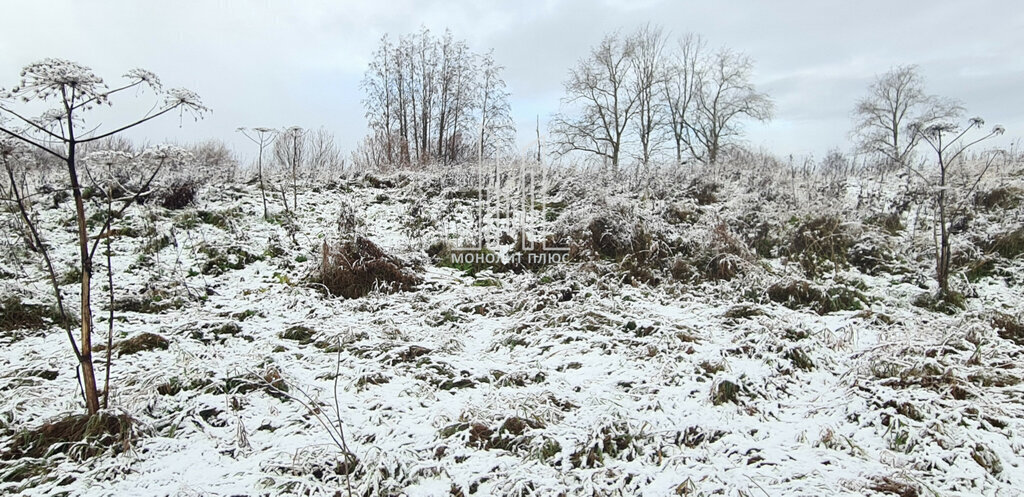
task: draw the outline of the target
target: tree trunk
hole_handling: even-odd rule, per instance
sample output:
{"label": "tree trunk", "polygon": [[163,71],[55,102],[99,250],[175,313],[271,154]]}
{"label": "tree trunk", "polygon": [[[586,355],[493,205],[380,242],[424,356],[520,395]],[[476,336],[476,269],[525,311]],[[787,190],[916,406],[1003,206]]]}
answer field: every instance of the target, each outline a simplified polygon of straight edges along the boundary
{"label": "tree trunk", "polygon": [[898,114],[894,111],[892,118],[892,141],[893,151],[892,156],[896,166],[903,166],[903,158],[901,155],[899,145],[899,121]]}
{"label": "tree trunk", "polygon": [[612,177],[616,182],[619,178],[619,143],[615,143],[612,148],[611,167],[612,165]]}
{"label": "tree trunk", "polygon": [[707,164],[714,164],[717,162],[718,152],[718,137],[714,133],[709,137],[707,155]]}
{"label": "tree trunk", "polygon": [[91,288],[92,265],[88,245],[88,237],[85,212],[81,189],[78,179],[75,161],[75,141],[69,143],[67,163],[75,203],[82,275],[81,296],[81,328],[80,351],[80,364],[82,371],[83,390],[85,394],[88,413],[93,414],[99,411],[100,406],[92,357],[91,337],[92,333]]}
{"label": "tree trunk", "polygon": [[[944,297],[949,293],[949,283],[950,251],[951,251],[946,209],[945,194],[945,190],[940,190],[938,196],[938,200],[940,232],[940,244],[937,265],[937,277],[939,285],[940,295]],[[940,186],[945,187],[945,172],[943,167],[940,178]]]}

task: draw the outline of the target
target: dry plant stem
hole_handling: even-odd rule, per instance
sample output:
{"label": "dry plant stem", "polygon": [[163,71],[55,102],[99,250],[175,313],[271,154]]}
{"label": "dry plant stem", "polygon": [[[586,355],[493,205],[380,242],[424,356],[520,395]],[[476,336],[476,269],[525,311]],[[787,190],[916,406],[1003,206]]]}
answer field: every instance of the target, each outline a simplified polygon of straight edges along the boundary
{"label": "dry plant stem", "polygon": [[[345,457],[346,469],[346,484],[348,496],[351,497],[350,474],[351,470],[348,466],[349,459],[352,454],[349,450],[343,434],[342,427],[340,420],[340,414],[338,410],[337,394],[335,394],[335,400],[336,414],[338,421],[338,425],[336,428],[329,419],[325,419],[322,410],[314,406],[316,402],[309,394],[299,387],[293,384],[290,386],[296,389],[306,399],[304,400],[283,390],[274,385],[270,382],[266,380],[265,385],[278,393],[296,401],[306,409],[324,428],[336,446],[343,451],[343,457]],[[340,371],[340,350],[336,367],[336,371]],[[335,379],[335,391],[336,393],[337,373]]]}
{"label": "dry plant stem", "polygon": [[257,170],[263,207],[263,214],[264,220],[269,221],[269,214],[266,196],[266,190],[263,171],[263,164],[262,160],[265,148],[269,144],[275,133],[271,130],[264,128],[256,128],[252,130],[254,134],[249,134],[245,128],[239,128],[238,131],[242,133],[247,139],[258,145],[259,149],[257,164]]}
{"label": "dry plant stem", "polygon": [[272,389],[277,393],[297,402],[310,412],[327,431],[332,440],[337,446],[341,447],[341,443],[337,438],[335,434],[331,423],[325,423],[322,417],[322,411],[312,405],[313,401],[309,395],[294,385],[290,385],[302,393],[307,400],[301,399],[275,386],[269,382],[265,382],[264,386]]}
{"label": "dry plant stem", "polygon": [[[117,212],[114,213],[108,209],[108,215],[105,220],[104,224],[99,231],[100,235],[105,231],[109,230],[113,219],[120,216],[132,205],[136,204],[141,197],[149,192],[150,186],[164,166],[165,159],[161,159],[157,166],[147,180],[139,190],[129,198],[122,199],[122,204]],[[93,246],[89,252],[89,258],[93,257],[100,241],[98,236],[94,238]]]}
{"label": "dry plant stem", "polygon": [[[198,114],[207,109],[188,91],[172,92],[162,108],[155,106],[141,118],[106,132],[98,132],[98,127],[78,133],[75,124],[82,121],[77,111],[87,112],[93,103],[106,103],[110,95],[144,84],[154,87],[159,87],[152,74],[144,71],[134,71],[125,76],[134,80],[129,84],[107,92],[101,80],[84,67],[59,59],[47,59],[41,62],[26,66],[22,73],[23,80],[33,81],[29,85],[9,92],[0,108],[4,116],[10,115],[20,120],[22,128],[10,128],[6,126],[7,118],[0,122],[0,133],[31,146],[60,160],[65,166],[73,198],[77,228],[77,244],[81,274],[81,332],[76,355],[81,369],[81,380],[88,414],[96,414],[100,408],[95,369],[92,356],[93,314],[91,303],[91,285],[93,273],[93,254],[100,240],[94,239],[93,248],[90,252],[86,212],[79,174],[78,153],[82,144],[98,141],[157,118],[175,109],[188,108]],[[56,99],[62,108],[47,116],[45,125],[33,119],[29,119],[6,107],[7,96],[16,96],[25,101]],[[81,77],[67,77],[68,71]],[[54,143],[60,151],[50,148]]]}
{"label": "dry plant stem", "polygon": [[346,470],[345,475],[347,492],[349,497],[352,495],[350,481],[350,471],[348,467],[348,458],[351,453],[347,445],[344,433],[343,426],[340,416],[340,409],[338,397],[338,378],[340,374],[341,352],[341,341],[339,336],[336,340],[338,349],[336,359],[336,369],[333,381],[335,410],[336,413],[337,427],[343,450],[345,454],[346,462]]}
{"label": "dry plant stem", "polygon": [[164,160],[161,160],[141,188],[132,196],[124,200],[116,214],[113,210],[113,186],[108,187],[107,204],[107,213],[105,221],[94,241],[93,245],[89,253],[89,259],[93,258],[98,247],[102,234],[107,231],[105,239],[109,297],[108,334],[105,355],[105,367],[104,390],[102,406],[105,410],[109,406],[110,374],[112,358],[112,342],[114,315],[114,288],[112,272],[112,235],[109,231],[111,228],[112,220],[127,210],[131,205],[135,204],[142,195],[147,192],[164,165]]}
{"label": "dry plant stem", "polygon": [[[112,234],[108,232],[106,239],[106,256],[109,294],[108,323],[108,332],[106,348],[106,356],[103,401],[102,405],[105,410],[109,407],[110,377],[112,354],[112,342],[114,315],[114,288],[112,272]],[[112,217],[112,202],[113,186],[108,187],[107,208],[107,225],[109,225]]]}
{"label": "dry plant stem", "polygon": [[[11,189],[23,220],[29,228],[36,246],[43,257],[54,293],[61,318],[61,325],[64,329],[71,345],[77,361],[81,364],[82,356],[70,327],[58,281],[48,250],[41,237],[24,203],[24,199],[17,188],[15,177],[9,160],[5,155],[4,165],[11,183]],[[81,382],[81,377],[76,367],[76,377],[78,381],[80,393],[85,398],[84,388]]]}
{"label": "dry plant stem", "polygon": [[290,214],[289,205],[287,199],[287,193],[284,185],[280,185],[280,192],[282,200],[286,215]]}

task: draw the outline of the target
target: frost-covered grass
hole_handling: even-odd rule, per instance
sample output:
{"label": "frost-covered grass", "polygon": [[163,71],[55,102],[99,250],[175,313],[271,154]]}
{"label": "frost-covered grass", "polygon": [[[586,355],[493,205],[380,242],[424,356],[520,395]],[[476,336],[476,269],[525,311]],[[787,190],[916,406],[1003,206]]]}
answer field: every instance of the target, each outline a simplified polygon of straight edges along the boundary
{"label": "frost-covered grass", "polygon": [[[136,420],[139,430],[129,447],[80,461],[67,454],[0,461],[0,491],[30,495],[128,495],[347,494],[346,474],[354,495],[861,495],[886,492],[905,495],[1011,495],[1024,485],[1024,404],[1020,359],[1024,338],[1007,329],[1021,320],[1023,261],[997,256],[983,276],[956,280],[967,308],[947,314],[913,304],[932,289],[930,213],[923,202],[898,209],[898,228],[879,217],[910,196],[897,181],[881,182],[865,176],[833,181],[781,171],[722,168],[676,171],[644,190],[588,192],[572,174],[558,175],[557,212],[535,222],[573,247],[574,262],[517,272],[466,272],[439,264],[423,252],[437,240],[458,241],[472,221],[472,179],[451,170],[352,178],[300,193],[296,216],[263,220],[259,191],[244,185],[208,187],[195,207],[174,212],[147,205],[131,209],[116,225],[126,233],[114,238],[115,343],[151,333],[167,339],[167,346],[114,355],[111,404]],[[19,432],[81,409],[72,356],[61,328],[44,326],[0,331],[0,444],[8,448]],[[346,300],[327,297],[313,282],[323,242],[339,238],[339,226],[360,233],[415,268],[422,281],[417,290]],[[52,302],[40,263],[8,233],[1,291],[32,305]],[[1022,209],[979,206],[958,241],[966,269],[998,235],[1020,227]],[[67,206],[42,208],[38,211],[60,268],[71,269],[75,260]],[[330,436],[340,421],[353,462]],[[586,240],[598,218],[613,239]],[[800,288],[777,298],[769,289],[794,284]],[[73,303],[78,291],[71,277],[63,289]],[[991,181],[1018,184],[1021,178],[1007,173]],[[97,331],[107,330],[106,311],[97,313]]]}

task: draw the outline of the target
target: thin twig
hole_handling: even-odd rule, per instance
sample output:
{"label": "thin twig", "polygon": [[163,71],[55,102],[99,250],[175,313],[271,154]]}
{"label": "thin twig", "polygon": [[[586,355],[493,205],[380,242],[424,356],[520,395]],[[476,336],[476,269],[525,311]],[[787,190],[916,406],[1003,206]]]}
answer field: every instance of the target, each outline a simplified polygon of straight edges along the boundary
{"label": "thin twig", "polygon": [[346,469],[345,474],[348,497],[352,496],[349,474],[350,470],[348,466],[350,452],[345,438],[342,420],[341,422],[338,394],[338,379],[340,374],[341,352],[341,341],[340,337],[336,337],[338,350],[337,350],[335,375],[333,380],[335,412],[336,412],[337,427],[343,450],[345,454],[346,461]]}

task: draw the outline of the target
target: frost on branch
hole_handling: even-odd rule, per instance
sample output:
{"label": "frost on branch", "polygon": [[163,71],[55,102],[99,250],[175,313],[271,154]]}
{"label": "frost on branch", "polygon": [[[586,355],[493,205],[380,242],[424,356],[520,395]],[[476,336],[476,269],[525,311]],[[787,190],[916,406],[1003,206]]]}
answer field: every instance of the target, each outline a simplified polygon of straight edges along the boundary
{"label": "frost on branch", "polygon": [[90,153],[86,156],[86,161],[91,164],[109,166],[111,166],[128,163],[132,158],[132,154],[123,151],[115,150],[102,150]]}
{"label": "frost on branch", "polygon": [[[61,123],[67,119],[67,112],[61,109],[54,108],[46,111],[37,117],[33,119],[33,123],[43,128],[48,128],[52,126],[60,126]],[[79,120],[76,116],[75,121]]]}
{"label": "frost on branch", "polygon": [[[9,92],[13,96],[20,97],[23,101],[40,100],[47,100],[53,97],[83,100],[94,99],[96,103],[104,103],[106,86],[101,78],[93,73],[91,69],[74,62],[62,59],[49,58],[27,65],[21,72],[21,84]],[[74,94],[65,96],[65,92],[70,90]]]}
{"label": "frost on branch", "polygon": [[138,165],[133,154],[118,150],[101,150],[87,154],[85,161],[88,166],[93,179],[102,183],[121,184],[128,183],[133,171]]}
{"label": "frost on branch", "polygon": [[14,139],[7,136],[0,136],[0,157],[10,157],[22,150],[24,148],[22,143]]}
{"label": "frost on branch", "polygon": [[200,97],[194,92],[190,90],[182,88],[176,88],[168,91],[165,100],[165,106],[169,108],[180,107],[183,112],[188,111],[198,120],[204,112],[208,112],[210,109],[202,104]]}
{"label": "frost on branch", "polygon": [[949,133],[956,132],[958,128],[955,124],[945,122],[930,125],[924,128],[924,135],[931,137],[936,137],[945,133]]}
{"label": "frost on branch", "polygon": [[178,146],[166,144],[161,144],[146,149],[142,154],[143,160],[180,165],[189,164],[192,160],[192,154],[185,149]]}
{"label": "frost on branch", "polygon": [[124,75],[125,78],[135,80],[140,83],[144,83],[154,90],[159,91],[162,87],[161,81],[153,72],[139,68],[131,70]]}

